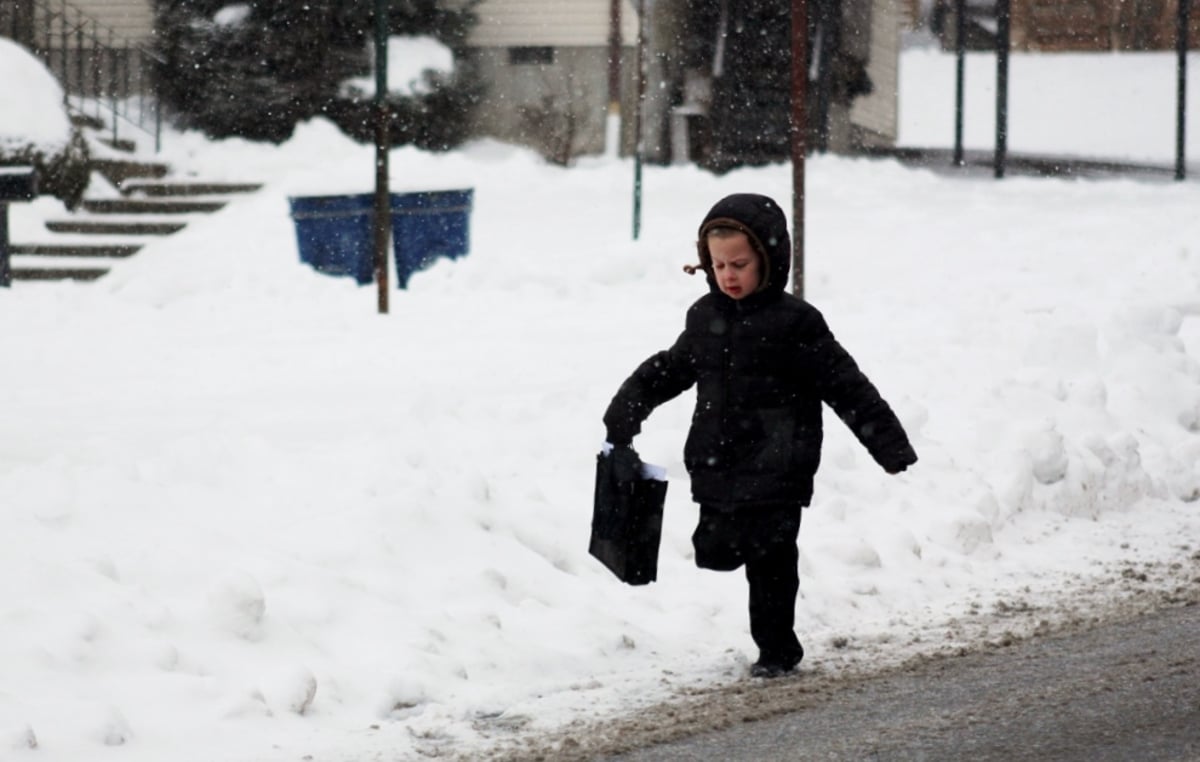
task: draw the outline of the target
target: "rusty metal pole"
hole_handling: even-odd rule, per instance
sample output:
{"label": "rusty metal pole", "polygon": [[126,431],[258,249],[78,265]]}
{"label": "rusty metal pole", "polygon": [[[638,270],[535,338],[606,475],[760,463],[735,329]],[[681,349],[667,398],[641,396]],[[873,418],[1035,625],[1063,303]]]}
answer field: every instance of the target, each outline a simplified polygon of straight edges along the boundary
{"label": "rusty metal pole", "polygon": [[376,88],[374,108],[375,114],[375,184],[373,229],[374,235],[374,274],[378,289],[378,313],[388,314],[388,246],[391,235],[391,223],[389,193],[389,135],[386,105],[387,81],[387,51],[388,37],[387,0],[375,0],[375,62]]}
{"label": "rusty metal pole", "polygon": [[1182,181],[1186,178],[1185,159],[1186,112],[1187,75],[1187,55],[1189,47],[1189,12],[1190,0],[1178,0],[1177,17],[1177,93],[1176,128],[1176,153],[1175,180]]}
{"label": "rusty metal pole", "polygon": [[644,147],[643,122],[644,103],[646,92],[645,51],[646,44],[645,31],[645,0],[638,0],[638,28],[636,58],[637,95],[634,110],[634,171],[633,227],[632,234],[633,240],[638,240],[640,236],[642,209],[642,178]]}
{"label": "rusty metal pole", "polygon": [[808,35],[807,0],[791,0],[791,104],[790,139],[793,174],[793,217],[792,252],[793,294],[800,298],[804,296],[805,160],[807,148],[807,112],[806,105],[808,78]]}
{"label": "rusty metal pole", "polygon": [[608,97],[610,110],[618,109],[620,102],[620,78],[622,53],[621,48],[621,0],[611,0],[609,12],[608,61]]}

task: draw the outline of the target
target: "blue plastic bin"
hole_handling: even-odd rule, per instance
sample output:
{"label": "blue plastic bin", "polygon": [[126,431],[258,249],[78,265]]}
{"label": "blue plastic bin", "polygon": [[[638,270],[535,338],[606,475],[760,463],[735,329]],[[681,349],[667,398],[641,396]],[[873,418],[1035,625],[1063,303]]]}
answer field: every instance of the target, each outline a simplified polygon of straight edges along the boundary
{"label": "blue plastic bin", "polygon": [[469,253],[469,220],[473,202],[473,189],[414,192],[390,194],[393,231],[393,250],[399,288],[405,288],[411,275],[427,267],[440,257],[457,258]]}
{"label": "blue plastic bin", "polygon": [[358,194],[353,195],[290,197],[291,215],[295,223],[300,260],[325,274],[337,276],[353,276],[360,285],[370,284],[374,278],[372,235],[373,209],[373,194]]}
{"label": "blue plastic bin", "polygon": [[[351,195],[290,197],[291,215],[295,222],[300,260],[325,274],[354,277],[361,286],[374,280],[374,253],[373,238],[374,194]],[[462,190],[428,191],[390,194],[393,254],[395,261],[398,288],[406,288],[412,274],[427,267],[440,257],[457,258],[469,252],[469,219],[473,201],[473,189]]]}

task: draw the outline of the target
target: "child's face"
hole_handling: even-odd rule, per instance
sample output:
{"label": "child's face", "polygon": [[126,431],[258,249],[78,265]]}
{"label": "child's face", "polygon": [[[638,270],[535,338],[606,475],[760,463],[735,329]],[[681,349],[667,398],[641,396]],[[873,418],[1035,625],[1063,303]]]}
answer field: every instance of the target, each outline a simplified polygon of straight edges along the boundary
{"label": "child's face", "polygon": [[714,275],[720,290],[729,297],[739,300],[755,292],[759,287],[762,275],[760,258],[743,232],[719,237],[710,235],[706,241],[711,255]]}

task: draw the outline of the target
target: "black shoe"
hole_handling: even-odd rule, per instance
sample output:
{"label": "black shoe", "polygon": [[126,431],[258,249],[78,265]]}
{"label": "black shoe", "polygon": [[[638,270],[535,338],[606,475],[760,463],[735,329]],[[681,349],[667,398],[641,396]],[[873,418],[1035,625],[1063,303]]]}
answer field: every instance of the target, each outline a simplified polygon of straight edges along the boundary
{"label": "black shoe", "polygon": [[757,678],[772,679],[784,676],[794,671],[800,660],[799,657],[793,660],[783,661],[770,660],[760,657],[759,661],[753,664],[750,669],[750,676]]}

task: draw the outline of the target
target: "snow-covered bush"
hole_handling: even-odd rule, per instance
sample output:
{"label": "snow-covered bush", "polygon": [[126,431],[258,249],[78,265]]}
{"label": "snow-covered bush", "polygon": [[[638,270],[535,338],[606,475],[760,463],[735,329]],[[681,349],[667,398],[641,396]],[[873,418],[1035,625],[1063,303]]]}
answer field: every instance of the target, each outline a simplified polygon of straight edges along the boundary
{"label": "snow-covered bush", "polygon": [[[156,13],[156,45],[165,63],[156,68],[155,81],[161,100],[178,126],[197,128],[213,138],[236,136],[279,143],[291,136],[296,124],[317,116],[328,116],[358,140],[373,135],[372,102],[362,88],[345,90],[344,83],[370,79],[374,3],[370,0],[311,0],[302,4],[287,0],[259,0],[253,3],[230,3],[226,0],[159,0]],[[466,75],[455,72],[423,75],[424,90],[388,95],[394,144],[415,143],[424,147],[447,148],[459,144],[467,133],[466,112],[479,94]],[[450,48],[460,46],[474,19],[471,1],[453,9],[442,9],[438,0],[410,0],[390,4],[388,26],[407,35],[429,35]]]}
{"label": "snow-covered bush", "polygon": [[12,40],[0,37],[0,80],[6,84],[0,90],[0,166],[32,166],[37,170],[40,193],[57,197],[72,208],[81,200],[89,178],[88,162],[89,158],[85,141],[71,122],[64,105],[63,91],[54,76],[35,56]]}
{"label": "snow-covered bush", "polygon": [[322,113],[343,79],[366,69],[365,47],[369,29],[369,2],[322,0],[300,3],[289,0],[263,0],[253,3],[230,3],[225,0],[160,0],[156,10],[156,48],[164,62],[153,71],[157,91],[171,118],[181,126],[199,129],[212,137],[240,136],[248,139],[281,142],[289,137],[297,123]]}
{"label": "snow-covered bush", "polygon": [[[384,101],[389,127],[389,143],[394,146],[412,144],[428,150],[449,150],[461,144],[469,136],[471,111],[483,92],[479,78],[472,76],[466,67],[457,66],[456,58],[450,48],[432,36],[423,35],[412,37],[390,37],[388,47],[388,91]],[[362,142],[374,141],[374,116],[375,78],[368,74],[343,81],[337,100],[329,108],[327,114],[348,135]]]}

